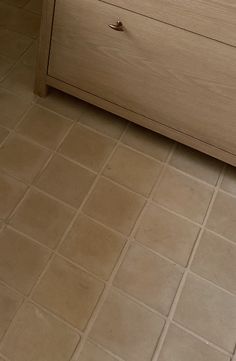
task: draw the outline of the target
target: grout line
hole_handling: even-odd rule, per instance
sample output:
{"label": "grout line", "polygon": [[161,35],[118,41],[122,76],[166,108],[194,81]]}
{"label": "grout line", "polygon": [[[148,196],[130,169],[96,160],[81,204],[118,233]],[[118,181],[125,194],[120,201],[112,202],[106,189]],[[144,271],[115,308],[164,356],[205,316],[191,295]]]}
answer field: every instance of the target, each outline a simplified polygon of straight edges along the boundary
{"label": "grout line", "polygon": [[[52,252],[46,265],[32,288],[30,292],[25,299],[23,303],[23,304],[28,301],[32,302],[31,298],[35,290],[49,268],[56,255],[56,253],[60,247],[60,246],[69,232],[81,210],[84,205],[97,184],[97,182],[102,171],[106,164],[106,161],[103,167],[97,175],[91,187],[83,201],[80,206],[77,210],[72,218],[72,219],[60,240],[56,248]],[[116,149],[117,144],[112,151],[110,155],[111,156],[107,158],[107,163],[112,155],[113,155],[114,149]],[[10,325],[6,333],[6,334],[9,332],[10,328]],[[71,128],[75,125],[72,123]],[[14,317],[11,323],[13,322],[15,318]],[[46,165],[42,168],[45,169]],[[83,336],[81,336],[81,339],[83,339]],[[61,142],[64,140],[62,138]],[[59,143],[58,148],[60,145]]]}
{"label": "grout line", "polygon": [[134,303],[141,306],[147,310],[160,317],[164,320],[168,319],[167,318],[167,316],[161,313],[161,312],[145,303],[136,297],[133,296],[127,292],[118,287],[113,284],[112,284],[110,290],[121,295],[122,296],[124,296],[130,300]]}
{"label": "grout line", "polygon": [[[31,40],[30,44],[29,45],[15,61],[11,68],[7,71],[1,79],[0,84],[2,89],[4,89],[8,91],[8,89],[3,86],[3,82],[14,70],[20,63],[25,55],[29,50],[33,44],[34,40],[31,36],[17,32],[13,30],[6,28],[6,30],[17,33],[18,34],[23,35]],[[11,91],[9,91],[13,94],[19,96],[19,95]],[[24,65],[26,66],[25,63]],[[27,67],[29,67],[28,65]]]}
{"label": "grout line", "polygon": [[[86,216],[90,218],[95,222],[100,224],[110,230],[117,233],[124,237],[124,235],[119,233],[120,232],[115,231],[107,226],[102,224],[102,223],[86,215]],[[135,301],[136,302],[143,305],[145,307],[147,306],[141,302],[140,302],[131,296],[122,291],[120,292],[124,293],[127,297],[129,297]],[[59,255],[64,258],[63,255],[59,254],[55,251],[53,252],[58,255]],[[168,166],[165,163],[163,168],[166,168]],[[198,226],[203,228],[203,225],[196,224],[198,225]],[[171,213],[175,213],[178,216],[182,216],[177,213],[173,212]],[[130,243],[131,242],[136,242],[136,241],[131,239]],[[113,151],[109,158],[111,157],[115,150],[113,150]],[[65,259],[69,262],[71,261],[65,257]],[[176,263],[171,260],[170,260],[167,258],[168,261],[172,261],[172,263]],[[73,264],[76,266],[82,268],[77,264]],[[42,244],[41,243],[36,241],[36,242],[42,246]],[[55,316],[51,311],[47,311],[50,313]],[[153,192],[156,187],[155,185],[153,188]],[[91,273],[91,275],[96,277],[97,276]],[[153,251],[152,250],[147,247],[148,250],[151,251]],[[89,271],[85,269],[84,270],[89,273]],[[117,148],[118,144],[117,142],[117,145],[114,147]],[[37,189],[38,188],[31,185],[33,187]],[[55,200],[59,201],[60,202],[56,197]],[[28,234],[27,236],[26,234],[25,236],[29,238]],[[150,308],[150,310],[154,311],[156,310],[154,310]],[[162,173],[164,173],[164,169],[162,171]],[[149,203],[153,203],[150,201],[149,199]],[[191,222],[188,218],[187,220]],[[48,248],[51,252],[52,250]],[[228,291],[224,289],[222,289],[225,291]],[[156,203],[155,206],[158,206]],[[121,185],[117,183],[119,186]],[[217,285],[213,284],[216,286],[219,286]],[[71,128],[73,125],[72,123]],[[146,204],[145,207],[143,208],[146,208]],[[216,234],[219,236],[221,235]],[[38,303],[33,302],[36,304]],[[44,193],[43,190],[42,193]],[[196,223],[194,222],[192,222],[192,223]],[[230,241],[231,243],[233,242],[231,241]],[[164,316],[162,315],[161,315],[162,317]],[[221,352],[223,352],[222,349]],[[67,203],[66,205],[68,206]],[[166,207],[161,207],[164,208]],[[75,210],[74,207],[73,209]],[[184,218],[186,217],[181,217]],[[41,191],[40,189],[39,191]],[[160,256],[162,256],[161,254]],[[112,287],[111,285],[110,287]],[[206,340],[205,342],[207,342]],[[107,161],[108,163],[108,160]],[[160,175],[159,176],[160,178]],[[60,320],[60,317],[59,318]]]}
{"label": "grout line", "polygon": [[227,355],[227,356],[231,356],[233,355],[229,352],[221,348],[215,344],[210,341],[209,341],[205,339],[200,335],[187,328],[184,327],[184,326],[173,320],[172,323],[174,325],[182,330],[187,333],[191,335],[209,346],[213,348],[221,353]]}
{"label": "grout line", "polygon": [[153,354],[152,361],[157,361],[159,357],[166,337],[171,323],[174,317],[175,312],[183,290],[185,285],[186,280],[194,257],[199,245],[202,234],[203,234],[204,228],[206,224],[214,203],[218,190],[223,179],[225,169],[226,165],[224,164],[222,167],[220,175],[218,179],[217,184],[210,202],[206,213],[202,228],[201,229],[196,240],[189,258],[188,263],[177,291],[168,316],[167,320],[160,338],[156,349]]}
{"label": "grout line", "polygon": [[179,263],[178,263],[172,259],[166,256],[155,250],[150,248],[141,242],[135,239],[133,239],[132,242],[133,244],[137,245],[142,248],[148,252],[153,254],[154,255],[155,255],[177,267],[181,271],[183,271],[185,268],[185,266]]}
{"label": "grout line", "polygon": [[[147,205],[147,201],[143,207],[132,229],[125,245],[115,266],[107,283],[103,293],[88,323],[87,328],[74,354],[71,359],[71,361],[78,361],[82,350],[86,341],[89,336],[90,332],[95,321],[102,308],[104,303],[107,298],[112,287],[113,281],[117,273],[119,268],[123,261],[126,255],[131,243],[133,238],[133,234],[135,234],[138,225],[141,220]],[[121,142],[122,136],[126,132],[128,127],[128,123],[126,128],[115,147],[114,152]],[[167,159],[167,163],[171,155],[175,148],[175,142],[172,148]],[[163,173],[165,169],[165,164],[159,175],[159,179]],[[104,168],[105,170],[106,165],[105,163]],[[155,186],[152,190],[154,191]],[[107,159],[107,164],[109,161]],[[152,192],[150,195],[151,196]]]}
{"label": "grout line", "polygon": [[[88,341],[96,346],[103,351],[108,354],[116,360],[119,361],[126,361],[119,356],[115,354],[109,350],[108,350],[101,345],[97,343],[97,342],[93,340],[89,337],[88,336]],[[79,361],[78,359],[77,361]]]}
{"label": "grout line", "polygon": [[[112,283],[113,278],[116,273],[117,268],[121,258],[122,258],[122,255],[126,254],[127,245],[128,241],[127,241],[123,248],[110,276],[108,280],[105,285],[105,287],[97,303],[89,320],[86,328],[82,338],[81,339],[74,353],[71,358],[71,361],[76,361],[78,358],[81,352],[88,337],[90,331],[95,320],[107,297],[110,288]],[[125,132],[128,126],[128,122],[125,128],[121,134],[119,139],[117,141],[115,146],[98,174],[97,179],[96,177],[94,188],[100,177],[101,176],[103,171],[109,162],[116,150],[121,141],[122,136]]]}
{"label": "grout line", "polygon": [[189,272],[189,275],[193,275],[200,280],[205,281],[207,283],[208,283],[218,289],[225,293],[226,293],[232,297],[236,297],[236,294],[227,289],[216,283],[206,278],[205,278],[199,274],[191,270],[191,267],[188,272]]}

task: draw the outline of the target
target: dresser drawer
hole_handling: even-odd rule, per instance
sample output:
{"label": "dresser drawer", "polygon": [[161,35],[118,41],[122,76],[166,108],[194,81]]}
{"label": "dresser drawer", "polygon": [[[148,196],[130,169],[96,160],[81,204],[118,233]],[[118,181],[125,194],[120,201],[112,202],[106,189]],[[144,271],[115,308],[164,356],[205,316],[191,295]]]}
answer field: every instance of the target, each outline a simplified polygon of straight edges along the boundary
{"label": "dresser drawer", "polygon": [[206,36],[232,45],[236,46],[236,0],[144,0],[106,0],[105,2],[151,17],[168,23]]}
{"label": "dresser drawer", "polygon": [[[48,73],[50,76],[130,110],[229,152],[236,154],[236,49],[200,36],[95,0],[57,0],[55,11]],[[107,25],[116,21],[119,16],[125,26],[125,32],[114,31]]]}

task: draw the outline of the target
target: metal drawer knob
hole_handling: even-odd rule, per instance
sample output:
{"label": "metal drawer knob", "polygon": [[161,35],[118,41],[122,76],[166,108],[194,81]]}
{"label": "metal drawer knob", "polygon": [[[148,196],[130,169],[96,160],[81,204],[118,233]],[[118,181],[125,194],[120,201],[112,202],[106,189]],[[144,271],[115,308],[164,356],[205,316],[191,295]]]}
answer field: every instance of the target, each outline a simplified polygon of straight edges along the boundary
{"label": "metal drawer knob", "polygon": [[122,22],[118,19],[116,23],[117,24],[109,24],[109,27],[114,30],[119,31],[124,31],[124,27]]}

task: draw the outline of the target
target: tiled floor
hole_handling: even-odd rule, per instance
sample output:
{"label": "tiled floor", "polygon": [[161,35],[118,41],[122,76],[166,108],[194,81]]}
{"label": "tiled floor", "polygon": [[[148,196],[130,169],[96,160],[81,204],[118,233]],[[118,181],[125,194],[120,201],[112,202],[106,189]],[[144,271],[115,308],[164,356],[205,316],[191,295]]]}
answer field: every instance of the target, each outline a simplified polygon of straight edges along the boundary
{"label": "tiled floor", "polygon": [[40,17],[40,2],[36,0],[0,0],[0,314],[0,361],[235,361],[236,329],[236,173],[235,169],[207,156],[197,152],[59,92],[53,90],[46,99],[38,99],[32,92],[34,74],[36,47]]}

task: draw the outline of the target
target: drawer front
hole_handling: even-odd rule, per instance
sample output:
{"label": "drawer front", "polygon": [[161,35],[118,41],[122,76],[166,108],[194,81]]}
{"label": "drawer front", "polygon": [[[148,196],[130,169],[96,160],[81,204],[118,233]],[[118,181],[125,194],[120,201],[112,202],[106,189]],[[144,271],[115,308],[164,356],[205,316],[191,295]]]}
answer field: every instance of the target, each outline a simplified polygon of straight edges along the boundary
{"label": "drawer front", "polygon": [[104,0],[105,2],[151,17],[168,23],[206,36],[232,45],[236,46],[236,0],[144,0]]}
{"label": "drawer front", "polygon": [[[49,75],[139,114],[223,149],[236,154],[236,49],[234,48],[159,22],[95,0],[57,0],[55,12],[49,67]],[[125,25],[125,32],[114,31],[108,25],[119,17]]]}

